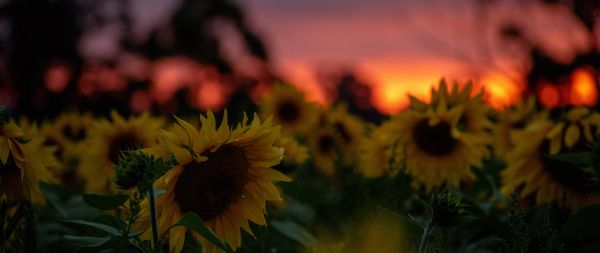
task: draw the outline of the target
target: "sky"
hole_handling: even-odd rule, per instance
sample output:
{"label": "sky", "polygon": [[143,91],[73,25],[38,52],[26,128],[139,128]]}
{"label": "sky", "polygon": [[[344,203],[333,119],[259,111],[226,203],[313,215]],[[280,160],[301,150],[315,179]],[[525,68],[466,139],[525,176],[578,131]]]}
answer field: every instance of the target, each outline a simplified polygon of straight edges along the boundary
{"label": "sky", "polygon": [[312,90],[316,84],[316,73],[323,69],[341,67],[353,69],[359,73],[375,87],[375,104],[381,109],[388,112],[398,111],[407,104],[406,93],[426,99],[431,86],[442,78],[461,81],[471,80],[486,87],[485,91],[491,98],[493,106],[500,107],[514,102],[523,85],[519,78],[526,67],[526,60],[522,52],[501,41],[498,36],[497,26],[508,22],[522,23],[525,16],[528,24],[522,24],[524,30],[557,58],[567,60],[578,50],[586,49],[582,30],[577,30],[576,20],[564,9],[543,6],[535,1],[496,1],[485,10],[473,0],[404,0],[374,0],[370,1],[350,0],[330,0],[326,1],[310,0],[299,1],[287,0],[248,0],[239,3],[247,8],[247,15],[269,46],[275,66],[280,72],[308,90]]}
{"label": "sky", "polygon": [[[586,46],[584,34],[577,22],[565,9],[544,6],[535,1],[520,1],[516,0],[492,1],[484,8],[480,0],[310,0],[239,0],[239,5],[243,8],[252,27],[266,43],[274,70],[307,92],[312,100],[324,102],[325,98],[320,91],[318,77],[324,71],[333,71],[340,68],[352,70],[374,87],[374,105],[385,112],[392,113],[400,110],[408,104],[407,93],[426,100],[431,86],[442,78],[461,82],[472,81],[479,87],[483,87],[489,103],[495,107],[502,107],[515,102],[523,86],[522,75],[528,66],[525,56],[518,47],[500,39],[497,26],[507,23],[519,24],[531,40],[536,42],[558,59],[567,61],[579,50],[585,50]],[[143,37],[152,27],[165,23],[180,1],[132,0],[134,18],[137,24],[135,32]],[[90,47],[90,52],[105,54],[102,50],[111,50],[100,34],[87,40],[83,45]],[[235,51],[236,44],[230,40],[224,47]],[[223,33],[227,34],[227,28],[223,26]]]}

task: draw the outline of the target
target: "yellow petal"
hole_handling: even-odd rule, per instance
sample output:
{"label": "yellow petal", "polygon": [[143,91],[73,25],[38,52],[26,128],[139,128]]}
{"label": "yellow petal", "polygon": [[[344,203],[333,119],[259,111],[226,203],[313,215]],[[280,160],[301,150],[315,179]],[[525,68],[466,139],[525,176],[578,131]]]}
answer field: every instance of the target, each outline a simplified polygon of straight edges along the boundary
{"label": "yellow petal", "polygon": [[559,153],[561,148],[562,142],[562,137],[561,139],[558,135],[557,137],[550,140],[550,148],[549,153],[552,155]]}
{"label": "yellow petal", "polygon": [[229,136],[229,132],[228,119],[227,111],[225,108],[222,121],[217,131],[217,136],[218,143],[222,143],[226,141]]}
{"label": "yellow petal", "polygon": [[438,104],[436,108],[436,112],[439,113],[444,113],[446,112],[448,108],[447,103],[445,96],[441,96]]}
{"label": "yellow petal", "polygon": [[166,144],[169,150],[173,155],[178,162],[178,163],[183,165],[187,164],[192,161],[192,156],[189,151],[184,148],[179,147],[174,144],[169,138],[168,140],[167,134],[163,132],[160,132],[158,136],[159,142]]}
{"label": "yellow petal", "polygon": [[15,124],[13,123],[8,123],[6,124],[5,124],[2,130],[1,134],[9,138],[15,138],[20,137],[24,135],[23,131]]}
{"label": "yellow petal", "polygon": [[435,116],[431,117],[430,117],[428,121],[429,126],[433,127],[434,126],[438,124],[442,121],[439,117]]}
{"label": "yellow petal", "polygon": [[581,135],[581,132],[579,128],[576,124],[570,124],[567,129],[565,133],[564,138],[565,143],[568,148],[572,148],[578,141]]}
{"label": "yellow petal", "polygon": [[113,110],[115,109],[111,110],[111,117],[113,121],[117,124],[123,124],[125,123],[125,119],[115,110]]}
{"label": "yellow petal", "polygon": [[576,121],[582,118],[590,113],[589,109],[586,107],[578,107],[571,110],[567,113],[567,119],[572,122],[575,121]]}
{"label": "yellow petal", "polygon": [[564,123],[559,123],[552,127],[551,129],[546,136],[548,138],[552,139],[556,137],[562,132],[564,125]]}
{"label": "yellow petal", "polygon": [[458,139],[460,138],[462,134],[458,128],[454,127],[452,127],[451,131],[451,135],[454,139]]}
{"label": "yellow petal", "polygon": [[427,106],[426,104],[415,97],[411,95],[409,95],[410,104],[411,108],[415,109],[416,110],[424,110],[428,107]]}
{"label": "yellow petal", "polygon": [[176,116],[174,116],[175,119],[177,124],[187,132],[189,138],[187,144],[193,143],[193,141],[196,137],[197,135],[197,131],[192,125],[185,121],[181,119]]}
{"label": "yellow petal", "polygon": [[452,123],[453,124],[457,124],[460,120],[460,119],[464,112],[465,108],[465,106],[463,105],[457,105],[459,106],[455,106],[448,112],[447,116],[448,118]]}
{"label": "yellow petal", "polygon": [[0,136],[0,159],[2,163],[2,164],[6,164],[10,152],[7,138],[3,136]]}

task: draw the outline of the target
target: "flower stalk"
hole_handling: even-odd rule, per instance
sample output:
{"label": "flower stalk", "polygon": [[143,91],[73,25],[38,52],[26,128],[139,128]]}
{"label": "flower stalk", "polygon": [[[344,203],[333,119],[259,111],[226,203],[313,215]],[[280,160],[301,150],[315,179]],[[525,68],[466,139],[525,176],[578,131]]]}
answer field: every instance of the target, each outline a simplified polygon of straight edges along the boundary
{"label": "flower stalk", "polygon": [[157,222],[156,207],[156,201],[154,187],[150,184],[147,194],[149,199],[151,224],[152,234],[152,247],[155,248],[158,243],[159,239],[159,235]]}

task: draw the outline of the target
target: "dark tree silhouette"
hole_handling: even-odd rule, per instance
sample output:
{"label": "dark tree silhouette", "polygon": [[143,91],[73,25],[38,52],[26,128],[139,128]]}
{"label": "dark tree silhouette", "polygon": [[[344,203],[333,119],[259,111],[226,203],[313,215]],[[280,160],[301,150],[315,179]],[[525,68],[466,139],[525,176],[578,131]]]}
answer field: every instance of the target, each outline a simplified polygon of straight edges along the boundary
{"label": "dark tree silhouette", "polygon": [[[36,118],[51,117],[67,109],[82,109],[91,110],[99,114],[107,114],[112,107],[124,113],[129,113],[129,98],[134,91],[149,89],[150,80],[128,80],[125,91],[97,92],[89,96],[82,96],[77,86],[87,61],[78,50],[82,36],[87,32],[99,29],[108,24],[117,25],[121,28],[121,33],[115,35],[121,46],[120,53],[129,52],[152,60],[173,55],[182,55],[208,66],[214,66],[223,76],[232,76],[228,80],[243,80],[233,68],[230,61],[221,52],[222,39],[217,34],[216,28],[212,25],[217,20],[231,24],[235,31],[243,40],[247,53],[265,66],[263,75],[266,81],[275,77],[268,68],[268,53],[262,41],[251,28],[246,19],[243,11],[234,1],[224,0],[185,0],[176,10],[168,23],[154,29],[145,41],[140,41],[133,37],[132,7],[128,0],[88,1],[58,0],[9,0],[0,7],[0,22],[7,25],[9,32],[7,37],[0,39],[1,54],[0,60],[5,68],[0,73],[3,86],[10,86],[17,90],[16,104],[9,109],[14,114],[31,116]],[[71,76],[70,81],[60,93],[52,93],[44,84],[44,77],[49,67],[57,62],[70,68]],[[102,11],[102,4],[113,3],[118,7],[107,18]],[[108,59],[100,64],[116,68],[117,59]],[[180,111],[191,110],[191,106],[179,103],[174,107]],[[166,43],[159,38],[165,34],[170,35]],[[180,93],[177,98],[186,97]],[[154,111],[159,111],[155,104]]]}

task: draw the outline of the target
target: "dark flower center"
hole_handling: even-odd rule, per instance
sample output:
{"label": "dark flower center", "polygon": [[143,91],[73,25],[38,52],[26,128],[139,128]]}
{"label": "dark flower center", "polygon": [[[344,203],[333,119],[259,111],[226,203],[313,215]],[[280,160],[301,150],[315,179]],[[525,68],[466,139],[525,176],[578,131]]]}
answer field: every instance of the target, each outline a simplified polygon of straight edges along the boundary
{"label": "dark flower center", "polygon": [[335,140],[333,136],[329,134],[324,134],[319,137],[317,141],[317,147],[320,153],[330,153],[334,150],[335,146]]}
{"label": "dark flower center", "polygon": [[54,137],[48,136],[43,143],[43,145],[56,147],[56,149],[54,153],[56,156],[57,157],[61,160],[63,159],[64,152],[63,147]]}
{"label": "dark flower center", "polygon": [[526,125],[526,121],[523,119],[512,123],[511,126],[511,128],[516,129],[524,129]]}
{"label": "dark flower center", "polygon": [[[540,148],[540,159],[544,169],[554,181],[565,187],[581,193],[592,193],[600,190],[600,184],[593,181],[593,174],[576,165],[558,160],[548,157],[549,145],[549,141],[545,139]],[[586,152],[590,150],[590,148],[582,136],[579,141],[571,148],[567,149],[563,141],[561,153],[571,153]]]}
{"label": "dark flower center", "polygon": [[14,159],[11,153],[8,157],[7,163],[5,164],[0,163],[0,192],[7,193],[10,195],[15,193],[10,191],[16,191],[14,188],[19,186],[21,181],[20,178],[20,170],[14,160]]}
{"label": "dark flower center", "polygon": [[279,119],[283,122],[290,123],[296,122],[300,117],[300,109],[297,103],[296,103],[292,100],[286,100],[281,102],[278,106],[276,110],[276,114],[278,118]]}
{"label": "dark flower center", "polygon": [[84,129],[83,128],[79,128],[75,129],[70,125],[66,125],[62,128],[62,132],[64,136],[74,141],[79,141],[85,138],[86,137],[86,133]]}
{"label": "dark flower center", "polygon": [[120,159],[121,152],[126,150],[137,149],[143,147],[143,141],[133,133],[129,132],[125,132],[117,135],[112,138],[109,143],[108,152],[108,157],[110,161],[114,164],[118,164]]}
{"label": "dark flower center", "polygon": [[178,178],[175,188],[175,199],[179,205],[182,213],[190,212],[194,212],[200,216],[205,221],[210,220],[222,214],[229,206],[240,198],[243,194],[245,186],[248,180],[248,162],[242,149],[233,145],[227,144],[222,146],[214,152],[205,151],[202,155],[208,157],[208,160],[200,163],[194,161],[184,166],[183,171]]}
{"label": "dark flower center", "polygon": [[344,143],[352,143],[353,139],[349,132],[348,132],[346,128],[342,123],[338,122],[334,123],[336,124],[333,124],[334,127]]}
{"label": "dark flower center", "polygon": [[423,119],[415,125],[412,132],[413,138],[418,148],[431,155],[438,156],[443,156],[452,152],[456,147],[458,143],[457,140],[452,137],[451,132],[451,127],[449,123],[442,121],[434,126],[430,126],[427,119]]}

